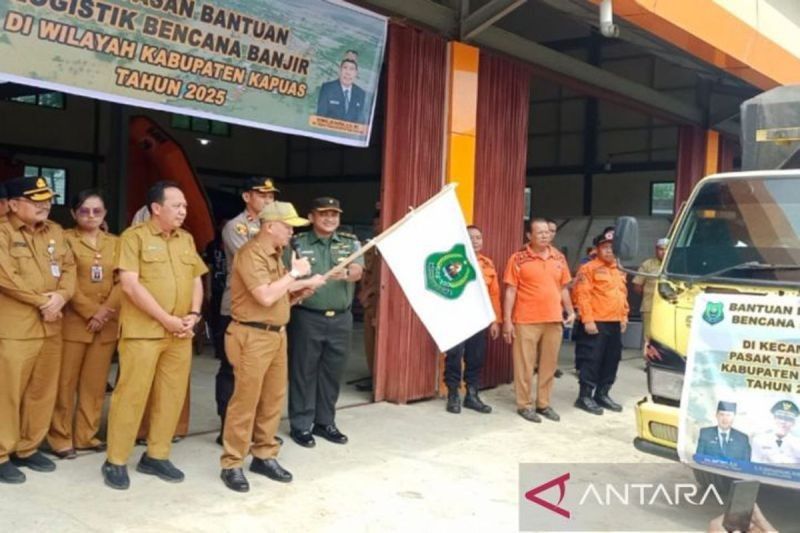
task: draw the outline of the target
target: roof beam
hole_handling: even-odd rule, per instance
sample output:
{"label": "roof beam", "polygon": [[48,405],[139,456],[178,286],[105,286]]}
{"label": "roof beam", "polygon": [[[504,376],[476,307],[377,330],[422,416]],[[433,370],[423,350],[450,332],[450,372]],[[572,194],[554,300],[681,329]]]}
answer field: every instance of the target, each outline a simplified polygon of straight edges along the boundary
{"label": "roof beam", "polygon": [[527,1],[528,0],[493,0],[488,3],[467,16],[463,21],[461,25],[461,41],[469,41],[509,13]]}

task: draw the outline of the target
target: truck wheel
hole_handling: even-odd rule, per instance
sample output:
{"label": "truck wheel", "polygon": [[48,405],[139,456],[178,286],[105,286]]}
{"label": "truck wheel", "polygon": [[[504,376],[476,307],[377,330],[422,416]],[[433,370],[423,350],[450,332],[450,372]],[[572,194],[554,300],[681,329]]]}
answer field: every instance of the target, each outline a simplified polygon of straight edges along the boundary
{"label": "truck wheel", "polygon": [[693,469],[694,478],[699,487],[704,490],[713,484],[721,497],[726,498],[734,479],[724,476],[697,469]]}

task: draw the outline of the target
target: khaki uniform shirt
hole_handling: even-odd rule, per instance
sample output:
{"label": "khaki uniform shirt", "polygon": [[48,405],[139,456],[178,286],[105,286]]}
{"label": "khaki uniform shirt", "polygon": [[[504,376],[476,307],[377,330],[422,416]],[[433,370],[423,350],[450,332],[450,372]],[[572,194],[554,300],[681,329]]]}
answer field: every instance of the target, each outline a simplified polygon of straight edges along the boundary
{"label": "khaki uniform shirt", "polygon": [[[652,301],[657,281],[656,279],[636,275],[631,282],[636,285],[643,285],[643,295],[640,308],[640,312],[649,312],[652,308]],[[661,261],[654,257],[646,260],[639,267],[638,272],[652,274],[658,273],[661,269]]]}
{"label": "khaki uniform shirt", "polygon": [[[342,232],[334,232],[329,238],[321,238],[312,230],[298,235],[295,240],[295,245],[299,252],[299,256],[308,258],[311,265],[311,274],[324,274],[342,262],[353,253],[360,249],[360,243],[355,235]],[[325,285],[317,289],[313,295],[302,302],[302,307],[323,311],[327,310],[344,311],[351,307],[355,289],[355,283],[342,280],[329,280]],[[288,268],[291,263],[291,248],[284,249],[284,263]],[[355,260],[355,264],[364,265],[363,256]]]}
{"label": "khaki uniform shirt", "polygon": [[231,278],[235,254],[244,244],[257,235],[260,230],[260,220],[256,218],[252,220],[245,210],[234,218],[227,222],[223,229],[222,234],[223,245],[227,263],[227,270],[228,274],[224,291],[220,307],[220,314],[226,316],[231,316]]}
{"label": "khaki uniform shirt", "polygon": [[75,291],[75,265],[72,253],[66,243],[62,226],[48,220],[33,229],[27,227],[15,215],[10,215],[7,221],[0,225],[0,339],[32,339],[50,337],[61,332],[62,320],[47,323],[43,321],[39,307],[49,300],[43,293],[58,292],[67,302]]}
{"label": "khaki uniform shirt", "polygon": [[[128,228],[121,236],[119,259],[117,265],[118,270],[138,273],[139,281],[153,297],[162,309],[173,316],[186,316],[191,310],[195,279],[209,271],[198,254],[191,234],[181,229],[174,230],[169,236],[163,233],[153,220]],[[120,338],[156,339],[165,338],[168,334],[160,323],[138,307],[123,293],[120,316]]]}
{"label": "khaki uniform shirt", "polygon": [[97,334],[93,333],[86,329],[89,319],[104,305],[119,311],[121,291],[115,271],[119,253],[119,237],[103,232],[99,234],[95,246],[76,229],[64,231],[66,240],[72,252],[76,263],[76,288],[72,299],[65,309],[63,324],[63,338],[68,341],[90,343],[97,337],[102,342],[111,342],[117,339],[118,331],[118,315],[114,315]]}
{"label": "khaki uniform shirt", "polygon": [[260,242],[252,240],[239,249],[234,259],[231,277],[232,315],[233,319],[240,322],[254,322],[282,326],[288,323],[290,315],[290,301],[288,292],[270,307],[265,307],[257,301],[251,292],[258,287],[276,282],[286,275],[286,269],[282,262],[282,250]]}

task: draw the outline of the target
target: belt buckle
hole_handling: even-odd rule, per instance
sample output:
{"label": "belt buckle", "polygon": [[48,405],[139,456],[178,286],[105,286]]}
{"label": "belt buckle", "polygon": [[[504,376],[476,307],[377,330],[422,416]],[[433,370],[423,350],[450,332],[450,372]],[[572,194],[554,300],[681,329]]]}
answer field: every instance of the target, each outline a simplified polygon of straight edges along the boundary
{"label": "belt buckle", "polygon": [[328,310],[324,312],[324,316],[327,317],[334,317],[336,314],[336,312],[332,310]]}

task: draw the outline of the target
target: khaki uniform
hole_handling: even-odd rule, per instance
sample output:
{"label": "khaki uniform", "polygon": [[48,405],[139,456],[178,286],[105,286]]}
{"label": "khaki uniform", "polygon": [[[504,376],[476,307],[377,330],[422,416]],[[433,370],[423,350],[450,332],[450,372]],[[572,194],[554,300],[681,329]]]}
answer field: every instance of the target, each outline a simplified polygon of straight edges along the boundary
{"label": "khaki uniform", "polygon": [[5,223],[0,224],[0,463],[7,462],[12,451],[23,458],[33,455],[47,434],[55,405],[61,361],[61,333],[62,321],[44,322],[38,308],[49,300],[44,294],[48,292],[58,292],[66,301],[72,297],[75,287],[75,266],[72,253],[66,243],[63,230],[57,223],[46,221],[33,229],[26,227],[13,213]]}
{"label": "khaki uniform", "polygon": [[[108,443],[108,462],[117,465],[125,465],[133,448],[138,428],[152,388],[153,396],[147,455],[154,459],[168,459],[171,447],[171,441],[184,401],[189,379],[192,350],[192,338],[178,338],[168,333],[160,323],[134,304],[124,293],[121,302],[119,351],[120,379],[112,396],[109,420]],[[197,253],[192,235],[180,228],[166,236],[152,220],[128,229],[121,235],[120,254],[117,266],[119,270],[138,273],[139,281],[165,311],[175,316],[186,316],[191,310],[195,279],[207,272],[207,268]]]}
{"label": "khaki uniform", "polygon": [[[650,326],[650,318],[651,314],[653,297],[657,283],[657,279],[647,278],[638,275],[633,278],[632,283],[636,285],[643,285],[643,290],[640,311],[643,323],[643,331],[645,338],[649,338]],[[654,257],[644,261],[639,267],[638,272],[649,274],[655,274],[661,271],[661,261]]]}
{"label": "khaki uniform", "polygon": [[55,410],[48,437],[48,443],[53,450],[60,451],[72,448],[78,449],[95,447],[101,443],[96,437],[99,428],[109,368],[116,345],[118,330],[117,315],[113,316],[98,333],[87,331],[87,323],[103,304],[118,311],[120,306],[120,290],[115,272],[119,249],[119,237],[105,233],[100,233],[94,245],[76,229],[65,231],[66,241],[74,256],[77,270],[75,294],[65,309],[62,329],[63,341],[63,355]]}
{"label": "khaki uniform", "polygon": [[226,353],[234,370],[235,386],[227,408],[223,437],[224,452],[221,458],[222,469],[240,468],[249,450],[254,457],[261,459],[275,458],[280,450],[275,438],[287,389],[287,340],[285,328],[290,316],[290,303],[288,293],[268,308],[261,305],[251,293],[258,287],[280,280],[287,273],[281,258],[282,251],[254,240],[241,247],[235,256],[231,278],[232,322],[226,333]]}
{"label": "khaki uniform", "polygon": [[365,265],[359,296],[364,312],[363,320],[364,326],[364,344],[367,363],[370,375],[374,375],[374,365],[377,321],[378,299],[380,288],[380,258],[377,248],[371,248],[365,255]]}

